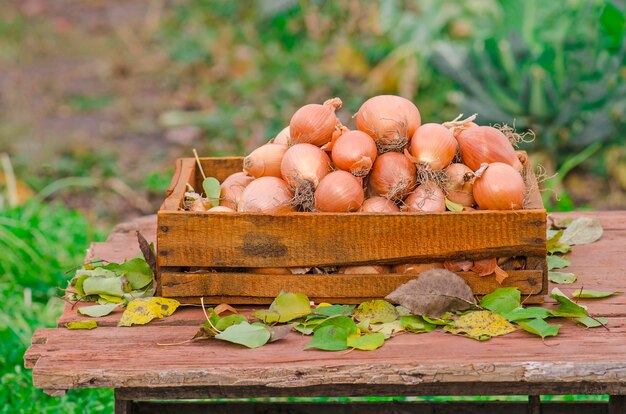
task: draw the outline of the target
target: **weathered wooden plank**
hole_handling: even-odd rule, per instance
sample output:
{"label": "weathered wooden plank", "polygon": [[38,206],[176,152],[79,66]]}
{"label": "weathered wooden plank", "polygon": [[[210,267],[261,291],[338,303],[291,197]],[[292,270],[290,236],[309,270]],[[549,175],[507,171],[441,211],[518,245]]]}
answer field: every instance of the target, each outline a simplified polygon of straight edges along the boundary
{"label": "weathered wooden plank", "polygon": [[621,414],[626,413],[626,395],[611,395],[610,397],[608,410],[608,414],[616,414],[620,413]]}

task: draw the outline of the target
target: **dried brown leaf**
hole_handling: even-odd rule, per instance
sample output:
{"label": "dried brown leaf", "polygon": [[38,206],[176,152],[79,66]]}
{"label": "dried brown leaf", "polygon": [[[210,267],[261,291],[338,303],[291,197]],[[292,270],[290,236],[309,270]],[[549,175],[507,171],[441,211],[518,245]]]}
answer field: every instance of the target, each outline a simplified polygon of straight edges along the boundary
{"label": "dried brown leaf", "polygon": [[463,278],[447,270],[441,269],[431,269],[420,274],[418,279],[412,280],[400,286],[385,298],[411,310],[413,314],[427,316],[433,318],[439,318],[443,313],[467,309],[476,303],[472,290]]}

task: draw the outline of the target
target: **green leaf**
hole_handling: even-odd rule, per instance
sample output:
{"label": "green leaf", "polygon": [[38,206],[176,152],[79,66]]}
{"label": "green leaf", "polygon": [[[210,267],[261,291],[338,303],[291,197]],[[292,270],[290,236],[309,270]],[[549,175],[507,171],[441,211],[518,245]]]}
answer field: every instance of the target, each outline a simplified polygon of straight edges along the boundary
{"label": "green leaf", "polygon": [[328,325],[314,331],[313,339],[306,345],[305,349],[314,348],[330,351],[344,350],[348,348],[347,344],[348,332],[343,328],[338,326]]}
{"label": "green leaf", "polygon": [[342,316],[335,317],[331,317],[326,319],[316,327],[313,329],[316,331],[323,328],[323,327],[330,326],[340,327],[346,331],[348,335],[353,335],[358,333],[358,328],[355,322],[350,317]]}
{"label": "green leaf", "polygon": [[562,268],[570,266],[571,262],[568,258],[557,255],[549,255],[547,258],[548,268],[549,270],[558,269],[562,269]]}
{"label": "green leaf", "polygon": [[369,333],[370,331],[370,323],[368,319],[364,319],[366,320],[360,321],[357,325],[357,327],[361,333]]}
{"label": "green leaf", "polygon": [[240,323],[248,321],[246,317],[242,315],[238,314],[232,314],[221,318],[214,323],[215,328],[219,330],[219,331],[223,331],[229,327]]}
{"label": "green leaf", "polygon": [[444,326],[444,331],[454,334],[464,336],[481,341],[490,339],[492,337],[503,335],[513,332],[517,329],[502,316],[486,310],[474,311],[463,315],[456,320],[452,324]]}
{"label": "green leaf", "polygon": [[572,221],[564,231],[558,242],[569,245],[575,245],[588,244],[596,241],[603,235],[603,230],[599,218],[595,217],[579,217]]}
{"label": "green leaf", "polygon": [[400,320],[393,320],[395,321],[384,323],[376,324],[372,324],[369,328],[371,332],[378,332],[384,334],[385,338],[389,338],[398,333],[404,331],[404,329],[401,324]]}
{"label": "green leaf", "polygon": [[276,312],[264,309],[263,309],[253,312],[252,314],[254,317],[259,319],[263,321],[264,323],[269,324],[277,323],[280,319],[280,315]]}
{"label": "green leaf", "polygon": [[440,326],[444,326],[449,324],[453,322],[451,318],[452,318],[453,315],[449,312],[445,312],[441,317],[442,318],[430,318],[424,315],[422,315],[423,319],[427,322],[436,325]]}
{"label": "green leaf", "polygon": [[602,30],[605,36],[606,42],[609,49],[617,49],[623,40],[626,18],[619,8],[607,1],[600,18],[600,22]]}
{"label": "green leaf", "polygon": [[359,322],[365,319],[369,319],[371,323],[382,323],[391,322],[399,318],[394,305],[384,300],[377,299],[361,303],[354,312],[354,316]]}
{"label": "green leaf", "polygon": [[72,283],[73,283],[79,296],[82,297],[86,296],[83,286],[84,282],[87,278],[91,277],[91,273],[85,273],[79,274],[78,270],[76,276],[72,279]]}
{"label": "green leaf", "polygon": [[463,211],[464,207],[462,205],[455,203],[451,201],[446,197],[445,200],[445,204],[447,209],[452,212],[459,212]]}
{"label": "green leaf", "polygon": [[213,207],[219,206],[221,190],[219,181],[213,177],[208,177],[203,181],[202,186],[207,198]]}
{"label": "green leaf", "polygon": [[593,318],[589,317],[584,317],[580,318],[577,318],[576,321],[581,324],[584,325],[589,328],[601,327],[607,324],[607,319],[602,317]]}
{"label": "green leaf", "polygon": [[502,315],[504,317],[511,322],[515,322],[520,320],[533,319],[544,319],[553,316],[552,312],[547,309],[539,307],[535,307],[523,308],[520,307]]}
{"label": "green leaf", "polygon": [[425,321],[423,317],[415,315],[408,315],[406,316],[401,316],[400,321],[401,327],[405,330],[412,333],[421,333],[430,332],[436,329],[436,325]]}
{"label": "green leaf", "polygon": [[556,309],[552,311],[554,316],[561,317],[568,317],[577,318],[589,316],[586,308],[573,302],[562,292],[558,288],[554,288],[550,297],[556,300],[560,303],[560,306]]}
{"label": "green leaf", "polygon": [[521,328],[530,333],[542,337],[542,339],[549,336],[556,336],[558,332],[561,325],[550,325],[543,319],[535,318],[537,319],[524,320],[516,322]]}
{"label": "green leaf", "polygon": [[115,263],[111,263],[103,267],[105,269],[112,270],[118,275],[123,275],[128,281],[133,290],[139,290],[144,288],[150,284],[153,280],[152,270],[143,258],[135,258],[120,264]]}
{"label": "green leaf", "polygon": [[214,336],[215,338],[245,346],[249,348],[256,348],[262,346],[268,342],[271,336],[270,331],[267,326],[252,325],[247,322],[241,322],[241,323],[230,326],[220,333]]}
{"label": "green leaf", "polygon": [[64,325],[69,329],[74,330],[89,330],[97,328],[97,322],[94,320],[89,320],[85,321],[69,322]]}
{"label": "green leaf", "polygon": [[547,252],[551,254],[558,253],[566,253],[571,251],[571,246],[560,242],[560,239],[563,234],[564,230],[560,230],[547,240],[546,245]]}
{"label": "green leaf", "polygon": [[113,272],[108,271],[114,276],[95,276],[95,275],[85,279],[83,283],[83,290],[86,295],[91,295],[104,294],[112,296],[122,297],[124,294],[124,286],[121,278],[114,274]]}
{"label": "green leaf", "polygon": [[357,336],[358,335],[349,336],[347,339],[347,347],[368,351],[377,349],[383,345],[385,340],[385,335],[381,333],[368,333],[368,334]]}
{"label": "green leaf", "polygon": [[128,294],[125,293],[123,297],[111,296],[112,295],[100,294],[100,298],[105,302],[102,304],[113,304],[111,303],[119,304],[125,301],[124,300],[124,299]]}
{"label": "green leaf", "polygon": [[316,315],[329,317],[342,315],[347,316],[351,315],[355,308],[355,305],[332,305],[330,306],[326,306],[318,307],[312,310],[310,316],[308,317],[312,317]]}
{"label": "green leaf", "polygon": [[521,293],[517,288],[511,287],[506,288],[498,288],[493,292],[483,297],[480,303],[480,306],[498,314],[502,314],[510,312],[515,309],[519,308],[521,305]]}
{"label": "green leaf", "polygon": [[307,296],[301,293],[289,293],[281,292],[273,301],[268,311],[257,311],[252,315],[267,323],[284,322],[288,322],[294,319],[310,314],[311,312],[310,302]]}
{"label": "green leaf", "polygon": [[554,283],[561,284],[569,284],[574,283],[577,279],[576,275],[572,273],[558,272],[549,271],[548,274],[549,281]]}
{"label": "green leaf", "polygon": [[599,291],[584,289],[580,288],[582,289],[576,290],[572,293],[573,298],[577,298],[590,299],[605,298],[614,295],[619,295],[624,293],[620,291]]}
{"label": "green leaf", "polygon": [[118,304],[114,303],[115,304],[98,305],[86,306],[78,308],[78,313],[86,316],[95,317],[102,317],[110,314],[113,310],[119,306]]}

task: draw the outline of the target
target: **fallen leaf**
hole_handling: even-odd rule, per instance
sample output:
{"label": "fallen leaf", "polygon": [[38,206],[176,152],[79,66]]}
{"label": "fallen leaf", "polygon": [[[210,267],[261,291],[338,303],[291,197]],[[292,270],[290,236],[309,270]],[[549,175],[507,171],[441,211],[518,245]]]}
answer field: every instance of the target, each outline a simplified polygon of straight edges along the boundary
{"label": "fallen leaf", "polygon": [[370,331],[370,324],[369,320],[365,319],[366,320],[360,321],[357,325],[357,327],[361,333],[369,333]]}
{"label": "fallen leaf", "polygon": [[144,288],[150,284],[153,280],[153,274],[151,268],[143,258],[135,258],[119,264],[117,263],[111,263],[103,267],[103,269],[111,270],[118,276],[124,276],[128,281],[133,291],[134,290],[139,290]]}
{"label": "fallen leaf", "polygon": [[404,316],[411,315],[411,311],[407,308],[402,306],[396,306],[396,311],[398,314],[398,316]]}
{"label": "fallen leaf", "polygon": [[586,307],[577,304],[572,301],[561,291],[557,288],[553,288],[550,297],[556,300],[560,303],[560,306],[556,309],[552,311],[554,316],[563,317],[568,317],[577,318],[589,316]]}
{"label": "fallen leaf", "polygon": [[410,309],[412,313],[437,318],[446,312],[467,309],[475,304],[475,299],[471,290],[463,278],[449,271],[442,269],[432,269],[420,273],[419,277],[400,286],[388,295],[386,299]]}
{"label": "fallen leaf", "polygon": [[311,309],[310,302],[307,296],[301,293],[289,293],[281,292],[274,300],[270,306],[269,310],[260,310],[253,313],[254,316],[266,323],[287,322],[300,317],[305,316],[311,313]]}
{"label": "fallen leaf", "polygon": [[506,288],[499,288],[489,294],[484,296],[480,302],[480,306],[493,312],[499,314],[504,314],[513,311],[521,306],[521,293],[517,288],[511,287]]}
{"label": "fallen leaf", "polygon": [[227,304],[221,304],[217,306],[216,306],[214,310],[215,315],[219,315],[227,311],[234,313],[232,314],[236,314],[238,313],[237,309],[233,308],[233,307]]}
{"label": "fallen leaf", "polygon": [[316,315],[329,317],[342,315],[347,316],[351,315],[354,310],[356,306],[354,305],[337,305],[319,306],[312,310],[310,316]]}
{"label": "fallen leaf", "polygon": [[553,313],[549,310],[541,307],[537,307],[521,308],[521,307],[508,312],[501,315],[511,322],[516,322],[521,320],[536,319],[544,319],[553,316]]}
{"label": "fallen leaf", "polygon": [[390,303],[384,300],[376,299],[378,300],[373,300],[364,302],[359,305],[354,312],[354,318],[359,321],[367,319],[372,323],[379,323],[392,322],[398,318],[398,314],[395,307]]}
{"label": "fallen leaf", "polygon": [[574,283],[577,279],[576,275],[572,273],[558,272],[549,271],[548,274],[549,281],[558,284],[569,284]]}
{"label": "fallen leaf", "polygon": [[553,236],[548,238],[546,242],[546,248],[547,252],[551,254],[558,253],[566,253],[572,250],[570,245],[560,242],[560,240],[563,234],[564,230],[559,230],[561,231],[556,232]]}
{"label": "fallen leaf", "polygon": [[560,219],[554,217],[550,217],[552,223],[552,227],[556,229],[565,229],[573,222],[574,218],[570,217],[568,217]]}
{"label": "fallen leaf", "polygon": [[153,243],[148,243],[144,236],[137,230],[136,233],[137,238],[140,249],[145,260],[152,272],[153,276],[157,274],[157,266],[156,255]]}
{"label": "fallen leaf", "polygon": [[69,322],[65,324],[66,327],[71,330],[89,330],[97,328],[97,322],[93,320],[86,320],[88,321],[83,321]]}
{"label": "fallen leaf", "polygon": [[271,333],[267,326],[263,325],[252,325],[247,322],[241,322],[241,323],[230,326],[220,333],[214,336],[214,338],[242,345],[251,348],[257,348],[267,343],[270,339]]}
{"label": "fallen leaf", "polygon": [[624,293],[620,291],[599,291],[582,289],[576,290],[572,293],[573,298],[590,299],[605,298],[614,295],[619,295]]}
{"label": "fallen leaf", "polygon": [[249,322],[245,316],[237,314],[232,314],[219,319],[214,324],[215,328],[219,331],[223,331],[229,327],[233,325],[240,324],[238,323]]}
{"label": "fallen leaf", "polygon": [[561,243],[572,245],[577,245],[588,244],[597,241],[603,235],[603,229],[600,222],[600,219],[596,217],[579,217],[572,221],[563,232],[563,234],[560,239]]}
{"label": "fallen leaf", "polygon": [[177,300],[158,297],[153,297],[151,298],[147,298],[135,299],[129,303],[120,320],[118,326],[142,325],[146,324],[155,318],[161,318],[169,316],[177,309],[180,304]]}
{"label": "fallen leaf", "polygon": [[[94,275],[84,279],[82,286],[85,295],[94,295],[103,294],[120,297],[125,293],[124,288],[124,284],[120,277],[119,277],[114,273],[110,271],[98,268],[94,270]],[[111,274],[102,275],[101,272],[107,272]],[[96,274],[97,270],[101,270],[100,274]]]}
{"label": "fallen leaf", "polygon": [[119,306],[118,304],[114,303],[115,304],[98,305],[86,306],[78,308],[78,313],[86,316],[95,317],[102,317],[110,314],[113,310]]}
{"label": "fallen leaf", "polygon": [[417,315],[408,315],[406,316],[400,316],[400,322],[401,326],[405,331],[413,333],[423,333],[430,332],[436,329],[436,325],[428,322],[422,317]]}
{"label": "fallen leaf", "polygon": [[449,211],[455,212],[459,212],[463,211],[464,207],[462,205],[455,203],[451,201],[446,197],[445,199],[445,203],[446,207]]}
{"label": "fallen leaf", "polygon": [[268,328],[270,331],[271,336],[270,337],[269,342],[273,342],[281,339],[288,335],[299,323],[290,323],[292,324],[278,325],[272,326]]}
{"label": "fallen leaf", "polygon": [[549,336],[556,336],[558,332],[561,325],[551,325],[543,319],[537,318],[533,319],[518,321],[516,322],[521,328],[528,332],[532,334],[537,335],[544,339]]}
{"label": "fallen leaf", "polygon": [[348,333],[344,328],[336,326],[329,325],[316,330],[310,342],[306,345],[305,349],[314,348],[330,351],[344,350],[348,348],[347,343]]}
{"label": "fallen leaf", "polygon": [[453,324],[444,326],[444,331],[478,340],[487,340],[493,337],[507,334],[515,331],[517,329],[502,316],[486,310],[482,311],[474,311],[461,316]]}
{"label": "fallen leaf", "polygon": [[313,328],[314,332],[327,326],[332,326],[339,327],[343,329],[350,335],[357,334],[358,330],[356,323],[350,317],[342,316],[335,317],[330,317],[322,321],[320,324]]}
{"label": "fallen leaf", "polygon": [[440,318],[430,318],[424,315],[422,315],[423,319],[427,322],[436,325],[440,326],[444,326],[449,324],[453,322],[452,320],[453,314],[449,312],[445,312]]}
{"label": "fallen leaf", "polygon": [[376,332],[384,334],[385,338],[389,338],[400,332],[405,331],[399,319],[394,321],[385,323],[376,324],[372,324],[369,326],[370,332]]}
{"label": "fallen leaf", "polygon": [[547,255],[548,270],[559,269],[570,266],[571,262],[568,258],[557,255],[549,255],[548,257]]}
{"label": "fallen leaf", "polygon": [[347,347],[356,349],[369,351],[370,350],[374,350],[380,347],[384,344],[385,338],[384,334],[380,333],[368,333],[363,335],[352,335],[347,338]]}
{"label": "fallen leaf", "polygon": [[607,319],[602,317],[590,318],[592,317],[582,317],[576,319],[577,322],[587,327],[588,328],[592,328],[604,326],[607,324]]}
{"label": "fallen leaf", "polygon": [[219,181],[213,177],[208,177],[203,180],[202,186],[206,195],[206,197],[213,207],[219,206],[221,189]]}

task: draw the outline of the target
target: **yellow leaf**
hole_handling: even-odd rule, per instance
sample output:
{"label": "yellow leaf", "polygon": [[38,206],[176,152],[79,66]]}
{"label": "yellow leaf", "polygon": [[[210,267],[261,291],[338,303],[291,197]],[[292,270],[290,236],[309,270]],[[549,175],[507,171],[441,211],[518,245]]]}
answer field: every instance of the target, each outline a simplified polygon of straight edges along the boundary
{"label": "yellow leaf", "polygon": [[315,307],[318,308],[327,307],[332,306],[332,304],[324,302],[323,302],[319,304]]}
{"label": "yellow leaf", "polygon": [[481,311],[475,311],[464,315],[458,318],[452,325],[448,325],[444,327],[444,331],[469,337],[478,340],[486,340],[491,337],[503,335],[513,332],[517,329],[502,316],[486,310]]}
{"label": "yellow leaf", "polygon": [[88,320],[86,321],[82,321],[70,322],[66,323],[66,327],[69,329],[74,330],[81,330],[85,329],[88,330],[97,328],[97,322],[93,320]]}
{"label": "yellow leaf", "polygon": [[174,313],[179,305],[179,302],[173,299],[168,299],[160,297],[153,297],[151,298],[146,298],[136,299],[130,302],[123,314],[118,326],[142,325],[146,324],[155,318],[161,318],[169,316]]}

